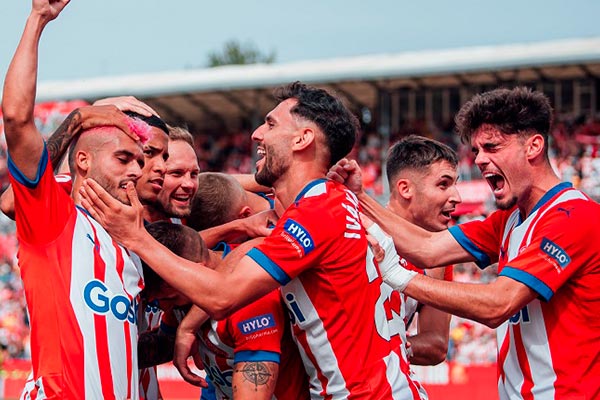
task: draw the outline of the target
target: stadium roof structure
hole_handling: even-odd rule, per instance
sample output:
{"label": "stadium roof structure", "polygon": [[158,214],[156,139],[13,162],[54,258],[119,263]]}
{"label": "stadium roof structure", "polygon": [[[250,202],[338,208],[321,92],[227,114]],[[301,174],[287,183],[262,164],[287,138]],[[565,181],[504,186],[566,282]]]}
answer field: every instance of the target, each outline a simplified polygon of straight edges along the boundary
{"label": "stadium roof structure", "polygon": [[274,104],[272,88],[297,80],[335,90],[357,109],[378,107],[379,93],[405,87],[412,88],[433,87],[456,87],[480,85],[499,85],[505,82],[536,82],[548,80],[600,77],[600,37],[595,37],[531,43],[408,52],[265,65],[261,64],[210,68],[157,73],[48,82],[41,82],[38,87],[38,101],[83,99],[90,101],[107,96],[132,95],[144,100],[158,111],[170,123],[186,123],[195,131],[228,132],[249,129],[258,124]]}

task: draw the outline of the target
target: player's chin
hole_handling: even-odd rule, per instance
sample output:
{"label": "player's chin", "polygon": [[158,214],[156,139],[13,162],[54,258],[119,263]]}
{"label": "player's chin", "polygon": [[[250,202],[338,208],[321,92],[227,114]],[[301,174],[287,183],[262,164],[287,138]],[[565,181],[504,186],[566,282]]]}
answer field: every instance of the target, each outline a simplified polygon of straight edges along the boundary
{"label": "player's chin", "polygon": [[122,196],[119,196],[115,198],[120,201],[122,203],[126,205],[131,206],[131,203],[129,199],[126,195]]}

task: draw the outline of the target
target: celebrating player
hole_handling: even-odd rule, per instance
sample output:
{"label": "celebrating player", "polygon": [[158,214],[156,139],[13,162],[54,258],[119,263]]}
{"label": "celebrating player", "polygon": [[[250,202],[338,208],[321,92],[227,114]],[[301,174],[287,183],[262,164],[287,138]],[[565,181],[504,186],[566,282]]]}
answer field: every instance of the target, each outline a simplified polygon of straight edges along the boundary
{"label": "celebrating player", "polygon": [[[357,122],[341,101],[322,90],[295,83],[282,89],[278,95],[279,104],[266,116],[265,122],[251,135],[258,145],[257,182],[274,190],[282,205],[287,208],[269,237],[245,256],[231,273],[225,274],[204,268],[199,274],[198,266],[177,257],[159,245],[143,230],[138,204],[122,207],[111,199],[95,182],[90,179],[82,193],[88,206],[95,207],[93,213],[118,239],[140,254],[157,273],[217,319],[222,318],[281,285],[283,298],[293,315],[294,334],[310,379],[312,397],[390,399],[400,391],[399,347],[391,344],[390,339],[395,333],[386,317],[381,290],[382,281],[376,269],[366,266],[367,240],[359,219],[357,199],[345,187],[325,179],[328,168],[349,152],[355,141]],[[135,203],[135,192],[130,184],[128,192]]]}
{"label": "celebrating player", "polygon": [[82,130],[70,155],[74,192],[73,199],[55,181],[46,146],[34,123],[33,113],[37,75],[38,46],[41,34],[47,23],[57,17],[69,0],[34,0],[24,32],[6,76],[2,106],[9,159],[10,178],[14,192],[17,235],[20,244],[18,255],[31,323],[31,346],[34,386],[28,395],[32,398],[41,397],[49,399],[138,399],[137,342],[136,313],[138,294],[143,286],[140,266],[81,206],[78,190],[84,178],[93,177],[118,201],[129,202],[124,190],[127,184],[134,184],[140,177],[144,161],[141,143],[152,135],[152,128],[145,123],[131,120],[112,106],[84,108],[75,113],[70,121]]}
{"label": "celebrating player", "polygon": [[594,244],[600,242],[600,234],[596,222],[600,220],[600,207],[583,193],[560,181],[553,171],[548,158],[548,141],[552,112],[548,99],[541,93],[524,88],[500,89],[478,95],[464,105],[457,116],[457,132],[471,145],[476,156],[475,162],[492,189],[499,209],[483,221],[474,221],[439,232],[428,232],[385,210],[362,191],[357,163],[342,160],[329,175],[344,180],[357,193],[366,213],[393,236],[398,251],[416,265],[432,267],[457,262],[476,261],[482,268],[498,261],[499,278],[491,284],[465,284],[433,280],[398,267],[383,272],[386,282],[410,296],[451,313],[479,321],[497,329],[498,355],[498,388],[501,399],[534,398],[597,398],[600,394],[600,363],[598,358],[600,315],[596,306],[600,300],[600,252]]}

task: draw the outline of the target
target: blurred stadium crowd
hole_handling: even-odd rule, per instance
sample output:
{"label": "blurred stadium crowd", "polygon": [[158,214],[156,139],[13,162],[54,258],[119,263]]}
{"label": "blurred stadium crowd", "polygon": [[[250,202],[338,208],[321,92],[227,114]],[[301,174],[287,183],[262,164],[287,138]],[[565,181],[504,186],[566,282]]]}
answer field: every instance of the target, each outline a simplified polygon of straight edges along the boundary
{"label": "blurred stadium crowd", "polygon": [[[551,160],[559,176],[600,201],[600,121],[561,115],[556,118],[551,140]],[[15,223],[0,212],[0,372],[3,359],[10,358],[28,358],[28,322],[23,291],[16,260]],[[221,171],[227,173],[252,173],[254,168],[253,147],[249,131],[223,135],[195,135],[195,144],[201,171]],[[493,330],[481,324],[453,316],[451,321],[448,360],[467,365],[473,365],[494,363],[496,358],[495,334]],[[420,122],[416,122],[390,136],[390,143],[412,133],[434,138],[447,144],[458,152],[460,159],[459,168],[460,182],[481,179],[469,147],[459,142],[451,123],[442,128]],[[381,168],[384,155],[382,138],[375,131],[363,134],[353,152],[352,157],[358,160],[363,168],[364,185],[371,194],[385,202],[385,192]],[[81,102],[43,104],[36,107],[39,129],[48,136],[71,110],[85,103]],[[488,282],[495,279],[497,271],[492,267],[482,271],[473,264],[455,265],[454,280],[462,282]],[[0,184],[3,191],[8,184],[6,145],[2,136],[0,143]],[[475,214],[456,215],[457,223],[473,218],[479,218],[493,210],[491,201],[478,208]],[[411,327],[413,333],[417,328]]]}

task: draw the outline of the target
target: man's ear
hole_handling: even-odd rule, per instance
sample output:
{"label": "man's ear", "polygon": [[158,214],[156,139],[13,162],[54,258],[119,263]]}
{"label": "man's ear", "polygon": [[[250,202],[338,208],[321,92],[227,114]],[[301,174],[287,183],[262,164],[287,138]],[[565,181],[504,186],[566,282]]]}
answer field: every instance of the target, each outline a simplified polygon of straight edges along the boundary
{"label": "man's ear", "polygon": [[243,206],[238,215],[240,219],[241,218],[246,218],[252,215],[252,209],[248,206]]}
{"label": "man's ear", "polygon": [[543,136],[540,134],[535,134],[528,138],[526,142],[526,155],[528,160],[530,160],[544,155],[544,148],[545,142]]}
{"label": "man's ear", "polygon": [[304,127],[294,136],[293,141],[293,150],[301,150],[307,147],[313,143],[315,139],[315,134],[314,130],[310,127]]}
{"label": "man's ear", "polygon": [[89,172],[90,168],[91,160],[90,153],[87,152],[82,150],[78,150],[75,155],[75,165],[77,169],[81,171],[81,174],[85,176]]}
{"label": "man's ear", "polygon": [[408,179],[402,178],[397,180],[395,186],[396,194],[400,197],[406,200],[410,200],[413,197],[414,193],[414,189],[412,184],[410,180]]}

